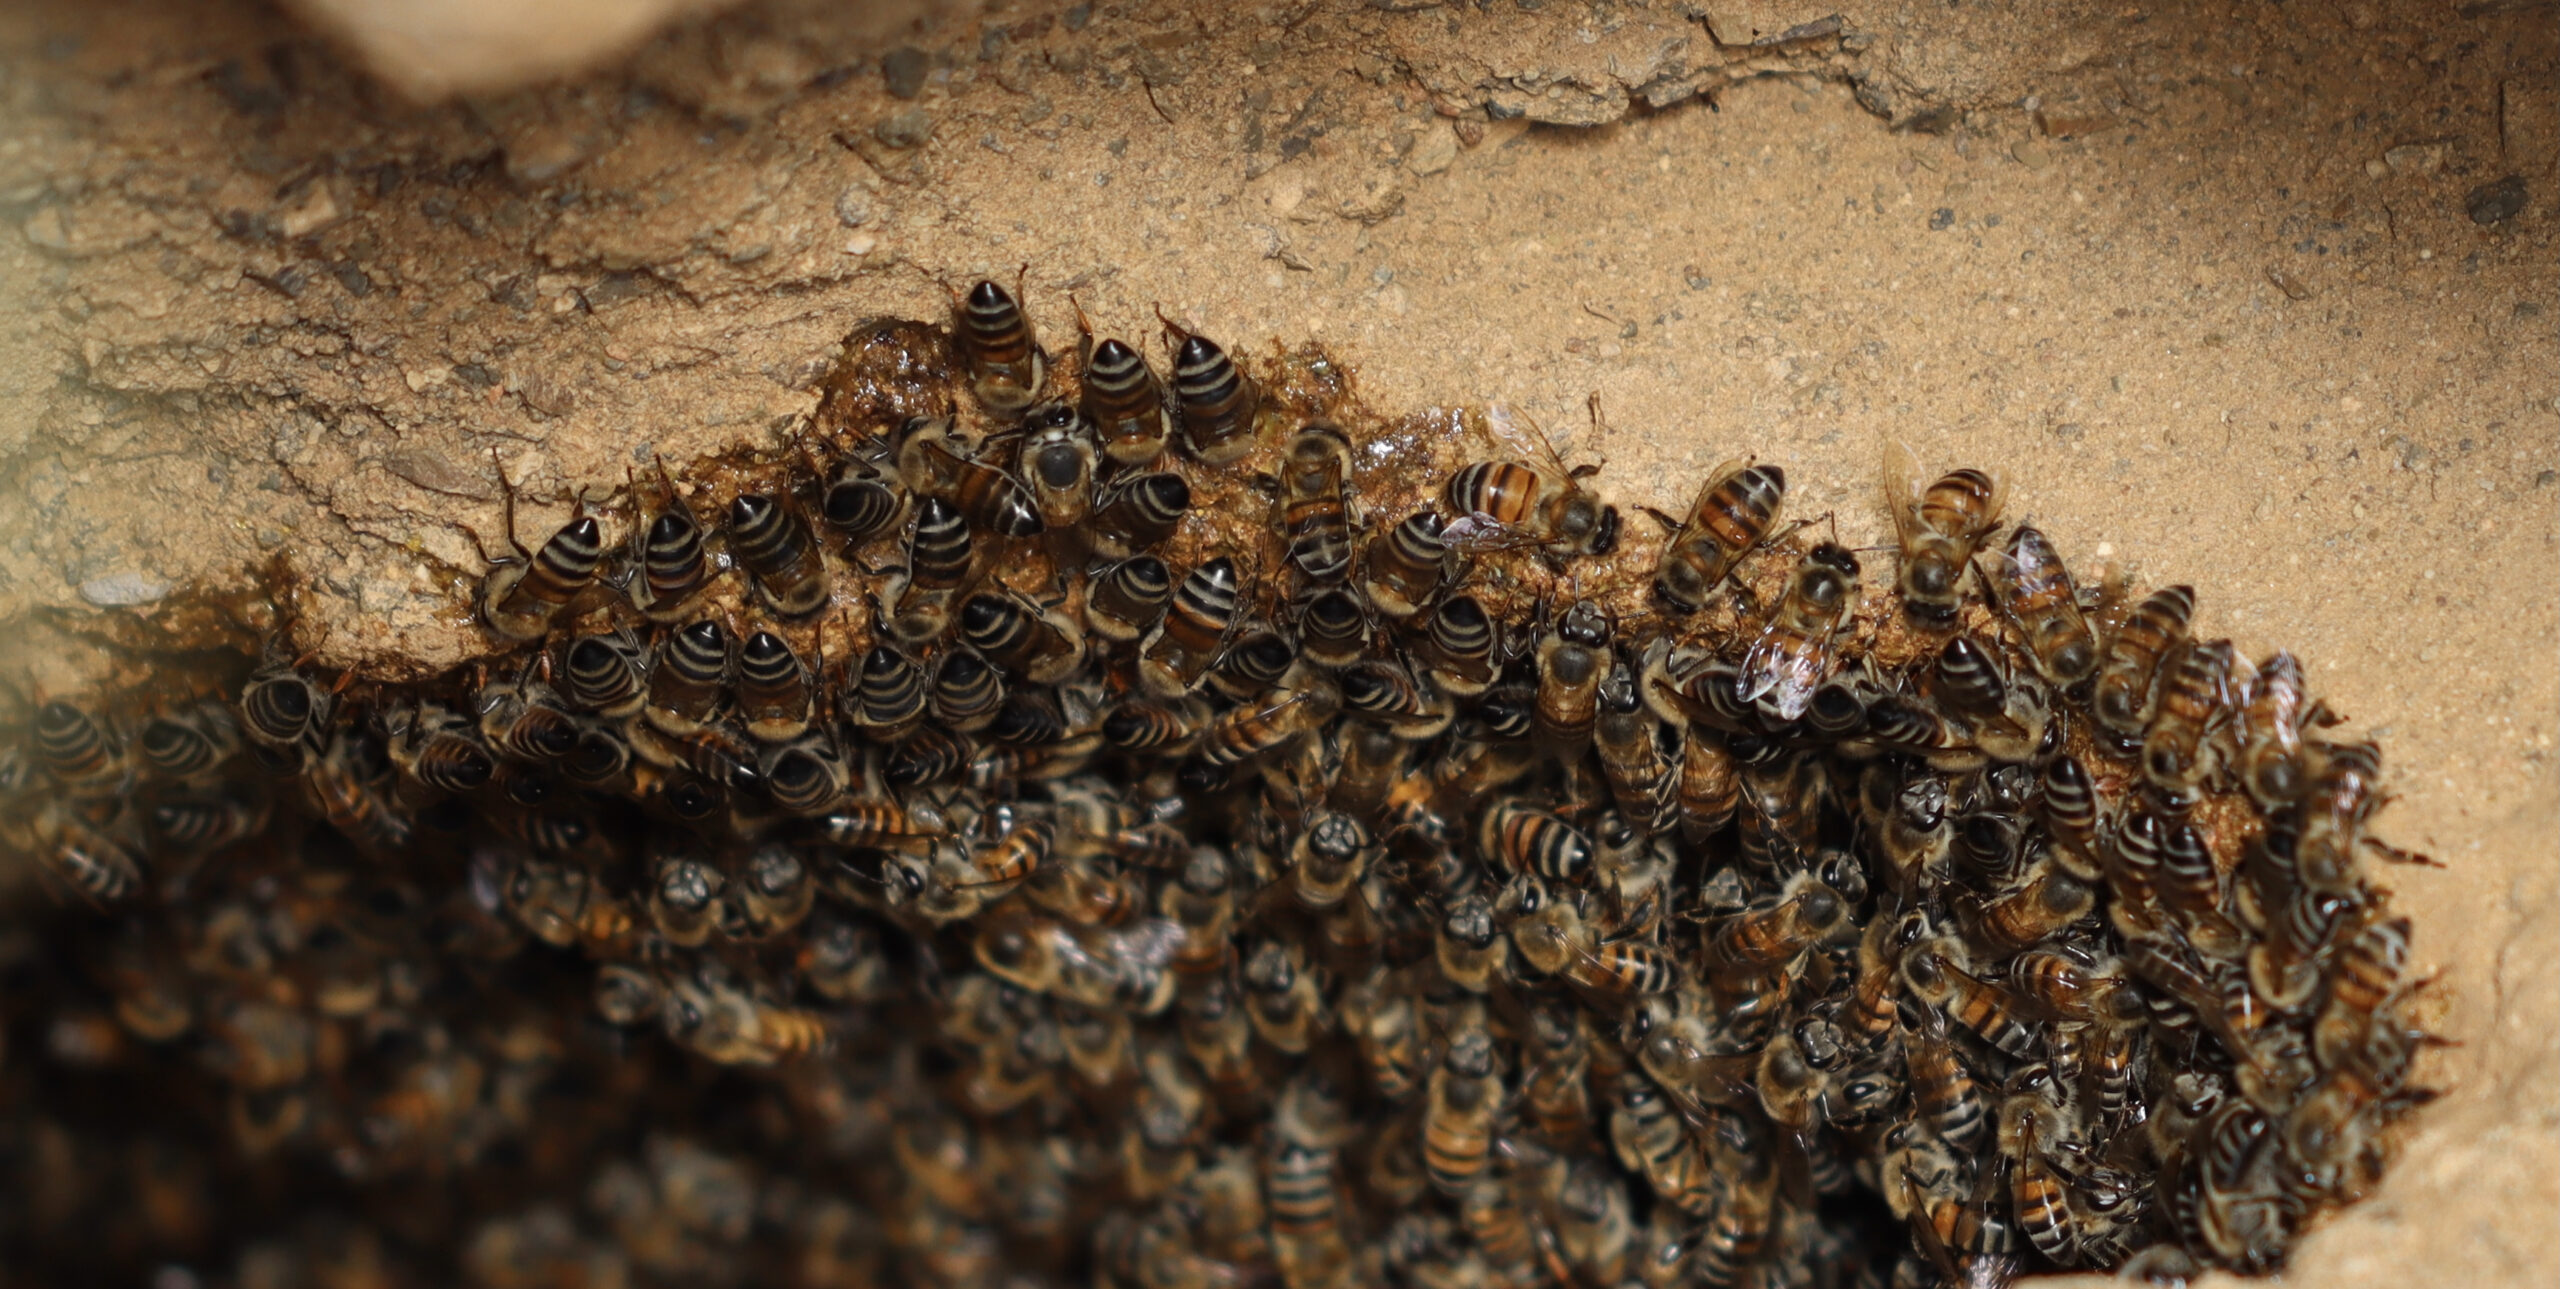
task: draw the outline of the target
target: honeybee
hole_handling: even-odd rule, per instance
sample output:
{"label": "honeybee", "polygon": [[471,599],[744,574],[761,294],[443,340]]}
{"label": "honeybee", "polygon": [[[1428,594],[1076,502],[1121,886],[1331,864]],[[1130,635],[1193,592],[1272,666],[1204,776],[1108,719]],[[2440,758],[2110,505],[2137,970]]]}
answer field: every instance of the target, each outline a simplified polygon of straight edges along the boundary
{"label": "honeybee", "polygon": [[497,763],[491,751],[479,739],[475,723],[450,709],[438,705],[421,703],[391,722],[386,747],[390,759],[405,781],[434,793],[469,793],[489,783]]}
{"label": "honeybee", "polygon": [[1435,956],[1443,978],[1462,989],[1481,994],[1495,987],[1509,956],[1510,941],[1500,931],[1492,903],[1479,894],[1469,892],[1450,901],[1435,934]]}
{"label": "honeybee", "polygon": [[868,439],[843,456],[827,471],[818,514],[847,547],[858,547],[897,528],[905,513],[908,499],[893,471],[894,462],[889,459],[889,445],[881,439]]}
{"label": "honeybee", "polygon": [[1735,692],[1740,701],[1754,705],[1765,719],[1789,723],[1804,715],[1814,693],[1837,664],[1832,652],[1832,637],[1847,624],[1856,607],[1859,565],[1855,555],[1831,543],[1816,546],[1799,564],[1786,593],[1745,656]]}
{"label": "honeybee", "polygon": [[1031,324],[1013,295],[991,281],[980,280],[963,299],[954,294],[954,345],[969,369],[972,392],[988,410],[999,415],[1019,414],[1039,397],[1047,379],[1047,355],[1037,342]]}
{"label": "honeybee", "polygon": [[2216,761],[2209,738],[2230,721],[2236,710],[2231,674],[2235,653],[2229,640],[2202,643],[2191,641],[2172,651],[2160,669],[2154,689],[2153,714],[2143,735],[2141,757],[2144,773],[2153,786],[2171,793],[2188,789],[2214,770]]}
{"label": "honeybee", "polygon": [[2048,857],[2040,857],[2021,880],[1971,906],[1969,926],[1974,942],[1998,956],[2016,952],[2049,939],[2096,909],[2096,888]]}
{"label": "honeybee", "polygon": [[1504,1088],[1493,1043],[1479,1017],[1470,1012],[1449,1038],[1438,1067],[1431,1072],[1423,1118],[1423,1162],[1434,1186],[1447,1196],[1462,1196],[1489,1167],[1495,1121],[1503,1108]]}
{"label": "honeybee", "polygon": [[2022,525],[2013,530],[2005,551],[1989,560],[1987,578],[1996,605],[2019,630],[2038,675],[2057,688],[2075,687],[2097,670],[2100,657],[2097,642],[2081,610],[2077,590],[2058,555],[2038,528]]}
{"label": "honeybee", "polygon": [[2313,749],[2311,777],[2299,803],[2295,872],[2303,887],[2322,895],[2351,895],[2359,888],[2362,872],[2357,849],[2372,843],[2363,830],[2385,799],[2380,790],[2379,750],[2370,744],[2319,744]]}
{"label": "honeybee", "polygon": [[1234,629],[1239,613],[1241,586],[1234,560],[1220,556],[1191,571],[1178,586],[1162,622],[1147,635],[1141,646],[1138,671],[1142,686],[1156,698],[1179,698],[1193,690]]}
{"label": "honeybee", "polygon": [[824,1052],[832,1041],[826,1021],[817,1014],[764,1001],[724,974],[708,968],[668,978],[659,1013],[668,1038],[716,1063],[762,1067]]}
{"label": "honeybee", "polygon": [[1609,673],[1611,623],[1599,606],[1588,600],[1576,600],[1540,639],[1537,646],[1539,684],[1534,711],[1536,735],[1563,758],[1575,756],[1589,743],[1598,717],[1600,686]]}
{"label": "honeybee", "polygon": [[[162,712],[145,723],[135,743],[144,763],[162,777],[201,786],[218,776],[242,742],[238,723],[228,707],[209,701]],[[40,719],[39,748],[44,743]]]}
{"label": "honeybee", "polygon": [[1352,556],[1352,530],[1355,518],[1348,491],[1352,473],[1352,448],[1340,427],[1322,420],[1308,422],[1290,439],[1280,478],[1281,527],[1287,543],[1287,558],[1305,583],[1319,585],[1338,582],[1349,572]]}
{"label": "honeybee", "polygon": [[1324,995],[1316,973],[1293,943],[1272,939],[1263,941],[1245,957],[1242,970],[1244,1008],[1256,1034],[1273,1049],[1295,1056],[1307,1052],[1322,1019]]}
{"label": "honeybee", "polygon": [[1196,757],[1212,768],[1232,766],[1251,759],[1273,755],[1311,736],[1339,710],[1339,692],[1327,685],[1319,684],[1293,691],[1273,691],[1258,706],[1239,707],[1216,718],[1203,733]]}
{"label": "honeybee", "polygon": [[1441,691],[1460,698],[1479,695],[1491,688],[1499,672],[1495,659],[1501,640],[1501,631],[1474,595],[1456,594],[1441,600],[1424,622],[1420,641],[1430,683]]}
{"label": "honeybee", "polygon": [[580,636],[567,647],[564,680],[565,696],[574,709],[617,722],[640,711],[647,699],[646,657],[635,638],[625,631]]}
{"label": "honeybee", "polygon": [[1026,417],[1020,458],[1023,479],[1045,529],[1066,530],[1084,521],[1091,508],[1099,459],[1092,427],[1069,403],[1053,401],[1034,407]]}
{"label": "honeybee", "polygon": [[2365,1044],[2384,1009],[2400,992],[2410,946],[2411,924],[2406,917],[2385,917],[2368,910],[2352,927],[2342,928],[2336,950],[2326,974],[2326,994],[2312,1027],[2314,1055],[2323,1068],[2337,1068]]}
{"label": "honeybee", "polygon": [[1851,913],[1839,894],[1808,871],[1792,877],[1777,896],[1710,921],[1706,927],[1705,960],[1710,977],[1742,978],[1766,969],[1782,967],[1837,931]]}
{"label": "honeybee", "polygon": [[779,635],[759,630],[748,637],[738,653],[734,696],[737,712],[749,736],[767,744],[795,740],[808,731],[814,707],[814,682],[808,667]]}
{"label": "honeybee", "polygon": [[1308,663],[1330,670],[1348,666],[1368,651],[1369,621],[1365,610],[1353,593],[1341,587],[1325,587],[1296,601],[1296,623],[1300,654]]}
{"label": "honeybee", "polygon": [[[706,553],[705,533],[698,518],[673,485],[662,460],[657,463],[663,501],[654,519],[642,514],[643,523],[633,526],[631,560],[636,572],[625,588],[635,610],[654,623],[670,624],[680,619],[711,581],[713,570]],[[640,491],[635,477],[632,488],[635,499]]]}
{"label": "honeybee", "polygon": [[728,548],[750,575],[749,582],[770,611],[792,620],[811,616],[826,608],[832,591],[822,552],[802,516],[787,499],[764,494],[742,493],[733,500],[727,512]]}
{"label": "honeybee", "polygon": [[1680,785],[1687,752],[1676,728],[1660,722],[1642,702],[1636,672],[1621,658],[1613,660],[1596,693],[1596,714],[1593,730],[1595,748],[1616,805],[1631,827],[1646,835],[1663,831],[1676,819]]}
{"label": "honeybee", "polygon": [[2120,738],[2129,740],[2142,738],[2155,708],[2157,672],[2186,636],[2196,603],[2192,588],[2180,585],[2163,588],[2142,600],[2108,640],[2102,652],[2089,710],[2099,724]]}
{"label": "honeybee", "polygon": [[494,633],[508,641],[532,641],[547,635],[555,619],[592,587],[603,561],[602,529],[595,518],[584,513],[583,496],[571,521],[546,540],[538,552],[525,547],[516,535],[514,488],[492,448],[492,459],[501,483],[507,539],[514,557],[494,559],[482,585],[479,605],[481,617]]}
{"label": "honeybee", "polygon": [[1739,459],[1723,463],[1709,473],[1686,517],[1673,531],[1657,566],[1654,582],[1655,595],[1676,612],[1695,612],[1748,553],[1764,542],[1782,515],[1786,484],[1783,468]]}
{"label": "honeybee", "polygon": [[1958,634],[1940,651],[1933,674],[1938,696],[1965,719],[1967,741],[1990,759],[2006,764],[2024,763],[2034,757],[2045,739],[2049,709],[2041,685],[2030,676],[2010,674],[2005,666],[1969,635]]}
{"label": "honeybee", "polygon": [[1138,919],[1115,928],[1084,927],[1024,914],[1004,914],[980,920],[974,946],[978,961],[989,971],[1026,990],[1057,996],[1090,1008],[1124,1010],[1135,1015],[1156,1015],[1173,1002],[1175,980],[1166,968],[1185,940],[1183,927],[1164,919]]}
{"label": "honeybee", "polygon": [[1087,656],[1087,639],[1079,623],[1054,607],[1035,604],[1007,588],[973,595],[963,603],[958,620],[960,639],[984,658],[1036,685],[1056,684],[1066,679],[1082,666]]}
{"label": "honeybee", "polygon": [[37,856],[48,871],[81,898],[95,905],[115,904],[133,895],[145,883],[145,871],[136,846],[121,838],[114,822],[101,827],[66,800],[47,801],[38,809],[31,830]]}
{"label": "honeybee", "polygon": [[1951,625],[1959,607],[1963,578],[1981,541],[1998,527],[2005,500],[2005,480],[1977,469],[1965,468],[1949,472],[1923,490],[1917,488],[1918,466],[1901,443],[1887,442],[1884,452],[1884,487],[1899,540],[1903,565],[1896,584],[1906,610],[1917,620],[1933,626]]}
{"label": "honeybee", "polygon": [[1362,589],[1369,604],[1379,613],[1398,622],[1417,615],[1438,591],[1448,568],[1448,551],[1442,519],[1435,510],[1424,508],[1371,537],[1366,545]]}
{"label": "honeybee", "polygon": [[1973,1150],[1981,1145],[1989,1125],[1982,1092],[1946,1034],[1943,1014],[1934,1007],[1916,1008],[1918,1022],[1904,1027],[1902,1046],[1909,1086],[1920,1119],[1936,1137],[1963,1150]]}
{"label": "honeybee", "polygon": [[407,847],[415,832],[411,819],[375,788],[381,774],[373,758],[379,754],[378,746],[343,728],[334,735],[321,755],[305,765],[301,781],[316,813],[332,827],[362,848],[384,854]]}
{"label": "honeybee", "polygon": [[1464,466],[1452,474],[1444,490],[1443,502],[1458,518],[1444,526],[1440,538],[1451,548],[1472,553],[1522,548],[1546,549],[1573,555],[1604,555],[1615,548],[1620,525],[1619,513],[1579,482],[1598,468],[1588,465],[1568,471],[1551,462],[1552,468],[1510,460],[1485,460]]}
{"label": "honeybee", "polygon": [[1158,318],[1176,345],[1173,390],[1186,450],[1194,459],[1211,466],[1233,463],[1255,447],[1261,401],[1259,386],[1239,369],[1220,346],[1173,323],[1158,310]]}
{"label": "honeybee", "polygon": [[1157,461],[1171,438],[1171,419],[1161,383],[1138,351],[1113,338],[1095,344],[1090,324],[1078,304],[1077,315],[1083,340],[1081,412],[1097,429],[1103,454],[1119,467],[1142,467]]}
{"label": "honeybee", "polygon": [[1974,975],[1967,967],[1965,951],[1953,937],[1942,937],[1917,943],[1905,952],[1901,968],[1901,980],[1915,999],[1950,1016],[2002,1052],[2023,1059],[2034,1053],[2039,1030],[2010,991]]}
{"label": "honeybee", "polygon": [[1533,873],[1552,882],[1580,882],[1590,873],[1595,851],[1589,836],[1558,816],[1515,799],[1503,799],[1486,808],[1478,824],[1477,843],[1484,860],[1511,874]]}

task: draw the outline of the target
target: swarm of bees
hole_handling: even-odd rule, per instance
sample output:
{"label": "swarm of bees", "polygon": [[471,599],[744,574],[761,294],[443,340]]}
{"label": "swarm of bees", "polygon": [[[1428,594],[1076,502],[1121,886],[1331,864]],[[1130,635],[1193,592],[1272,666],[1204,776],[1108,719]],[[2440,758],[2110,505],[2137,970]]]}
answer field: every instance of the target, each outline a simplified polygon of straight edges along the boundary
{"label": "swarm of bees", "polygon": [[0,1148],[31,1200],[0,1218],[10,1264],[76,1281],[149,1270],[235,1284],[1084,1284],[1143,1289],[1975,1285],[2043,1269],[2272,1271],[2309,1220],[2374,1183],[2392,1122],[2422,1102],[2408,920],[2392,913],[2374,861],[2422,862],[2367,831],[2384,798],[2372,745],[2338,741],[2297,660],[2192,637],[2193,592],[2080,583],[1989,472],[1884,460],[1895,545],[1855,552],[1787,513],[1787,473],[1747,459],[1711,471],[1686,515],[1627,516],[1507,415],[1371,416],[1319,350],[1247,364],[1170,319],[1163,366],[1086,320],[1072,372],[1043,349],[1014,292],[979,282],[944,327],[882,318],[854,331],[810,423],[780,450],[655,472],[528,548],[509,535],[479,598],[488,656],[426,684],[323,675],[284,645],[186,698],[43,700],[0,766],[0,834],[62,897],[8,937]]}

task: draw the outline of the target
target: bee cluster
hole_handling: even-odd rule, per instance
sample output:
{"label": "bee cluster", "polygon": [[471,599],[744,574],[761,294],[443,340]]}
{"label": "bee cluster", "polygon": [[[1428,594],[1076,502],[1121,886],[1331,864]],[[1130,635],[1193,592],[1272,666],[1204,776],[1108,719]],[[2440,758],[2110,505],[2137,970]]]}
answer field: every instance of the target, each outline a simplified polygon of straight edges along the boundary
{"label": "bee cluster", "polygon": [[1054,371],[1012,294],[981,282],[942,327],[877,319],[852,334],[813,420],[787,448],[634,480],[626,501],[499,561],[481,591],[488,658],[423,684],[323,677],[278,645],[221,694],[39,707],[5,765],[0,835],[71,896],[8,937],[0,1154],[21,1178],[0,1242],[31,1275],[150,1269],[239,1285],[668,1283],[1559,1286],[1969,1283],[2044,1268],[2272,1270],[2307,1220],[2372,1183],[2390,1122],[2416,1105],[2408,925],[2370,878],[2379,794],[2375,749],[2331,739],[2297,661],[2192,638],[2190,589],[2080,588],[2035,527],[2002,528],[2002,484],[1970,468],[1930,481],[1889,452],[1894,576],[1784,517],[1785,472],[1742,460],[1711,473],[1688,514],[1630,523],[1548,448],[1463,460],[1484,416],[1370,417],[1336,364],[1311,348],[1245,367],[1170,321],[1170,382],[1133,346],[1085,333],[1074,379]]}

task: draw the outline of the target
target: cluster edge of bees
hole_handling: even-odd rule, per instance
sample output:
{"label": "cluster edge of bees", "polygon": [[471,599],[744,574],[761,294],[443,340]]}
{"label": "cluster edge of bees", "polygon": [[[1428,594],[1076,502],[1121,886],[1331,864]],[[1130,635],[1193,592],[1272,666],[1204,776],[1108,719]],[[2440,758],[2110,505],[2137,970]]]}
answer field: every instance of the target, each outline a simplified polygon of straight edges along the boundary
{"label": "cluster edge of bees", "polygon": [[[51,1177],[48,1199],[0,1222],[0,1248],[66,1277],[139,1249],[208,1283],[267,1284],[1106,1283],[1137,1289],[1926,1285],[2089,1267],[2160,1279],[2277,1269],[2307,1221],[2372,1186],[2394,1122],[2422,1102],[2409,937],[2370,861],[2427,862],[2369,834],[2384,798],[2375,746],[2337,740],[2296,659],[2193,638],[2194,591],[2079,585],[2037,527],[2004,525],[2005,481],[1884,454],[1894,574],[1786,516],[1786,471],[1746,458],[1711,470],[1686,515],[1626,516],[1540,440],[1477,455],[1439,419],[1379,420],[1320,350],[1243,361],[1163,315],[1170,375],[1085,319],[1074,372],[1053,365],[1013,293],[981,281],[940,325],[873,318],[849,337],[814,417],[786,448],[632,478],[622,514],[580,512],[538,544],[495,559],[477,600],[488,656],[416,685],[322,677],[280,642],[184,696],[41,702],[0,758],[0,842],[65,896],[0,943],[0,1036],[41,1054],[0,1057],[0,1164]],[[129,1243],[80,1240],[73,1217],[120,1194]],[[78,1089],[114,1077],[156,1090],[130,1122]]]}

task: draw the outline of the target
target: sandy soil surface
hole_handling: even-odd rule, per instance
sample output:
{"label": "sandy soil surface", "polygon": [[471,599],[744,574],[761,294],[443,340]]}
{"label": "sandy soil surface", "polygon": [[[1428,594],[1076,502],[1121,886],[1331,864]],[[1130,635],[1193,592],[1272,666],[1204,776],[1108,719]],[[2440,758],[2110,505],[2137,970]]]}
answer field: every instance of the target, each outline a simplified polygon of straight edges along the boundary
{"label": "sandy soil surface", "polygon": [[2554,891],[2560,719],[2560,372],[2554,31],[2547,5],[2050,8],[1811,6],[1326,2],[1224,12],[1216,5],[1004,7],[872,45],[817,7],[755,6],[665,35],[604,76],[425,109],[403,105],[262,9],[147,4],[23,4],[0,22],[0,414],[0,667],[54,689],[78,683],[99,639],[177,644],[215,619],[190,595],[277,566],[296,587],[299,637],[385,674],[448,666],[474,647],[457,587],[483,567],[465,526],[496,533],[495,446],[545,532],[578,489],[613,490],[632,462],[772,444],[813,407],[818,367],[857,316],[940,313],[946,286],[1021,267],[1043,333],[1072,337],[1069,298],[1124,335],[1164,310],[1253,354],[1314,337],[1352,364],[1373,408],[1505,402],[1539,422],[1622,503],[1676,506],[1705,467],[1742,453],[1778,460],[1849,541],[1882,540],[1875,462],[1889,436],[1932,463],[1993,465],[2074,562],[2202,588],[2202,630],[2304,655],[2320,692],[2384,745],[2399,794],[2384,831],[2448,865],[2396,875],[2442,1006],[2444,1085],[2379,1194],[2306,1241],[2299,1283],[2545,1283],[2560,1185],[2560,891]]}

